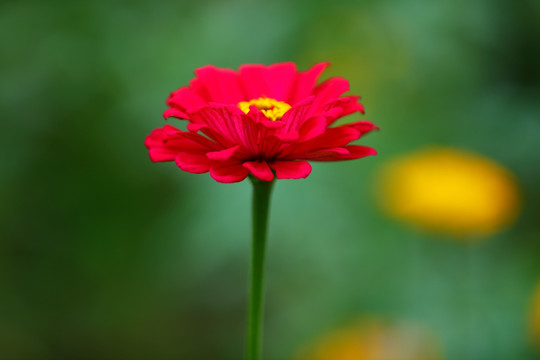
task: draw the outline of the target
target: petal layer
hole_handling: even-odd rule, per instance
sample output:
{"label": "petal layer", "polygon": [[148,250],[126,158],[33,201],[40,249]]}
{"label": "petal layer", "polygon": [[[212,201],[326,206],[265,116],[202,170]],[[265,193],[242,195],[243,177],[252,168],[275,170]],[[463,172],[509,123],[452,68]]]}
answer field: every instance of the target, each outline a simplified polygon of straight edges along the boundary
{"label": "petal layer", "polygon": [[238,165],[221,166],[210,168],[210,174],[213,179],[219,182],[224,183],[230,183],[239,182],[243,180],[248,176],[249,172],[246,168],[241,165],[237,164]]}
{"label": "petal layer", "polygon": [[273,181],[274,175],[272,171],[268,165],[266,161],[248,161],[243,164],[244,167],[250,171],[252,175],[259,179],[263,181]]}
{"label": "petal layer", "polygon": [[295,179],[306,178],[310,174],[312,169],[310,164],[307,161],[299,160],[297,161],[276,161],[270,164],[271,168],[275,170],[277,179]]}

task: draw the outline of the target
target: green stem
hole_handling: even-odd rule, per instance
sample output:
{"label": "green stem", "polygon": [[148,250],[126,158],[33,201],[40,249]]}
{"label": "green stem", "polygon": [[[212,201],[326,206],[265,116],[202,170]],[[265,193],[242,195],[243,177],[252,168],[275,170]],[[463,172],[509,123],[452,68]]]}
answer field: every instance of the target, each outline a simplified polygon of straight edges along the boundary
{"label": "green stem", "polygon": [[250,275],[250,289],[249,302],[248,325],[247,356],[247,360],[259,360],[261,355],[261,347],[263,310],[264,269],[267,227],[271,190],[272,192],[273,181],[265,182],[251,177],[253,185],[252,222],[252,253]]}

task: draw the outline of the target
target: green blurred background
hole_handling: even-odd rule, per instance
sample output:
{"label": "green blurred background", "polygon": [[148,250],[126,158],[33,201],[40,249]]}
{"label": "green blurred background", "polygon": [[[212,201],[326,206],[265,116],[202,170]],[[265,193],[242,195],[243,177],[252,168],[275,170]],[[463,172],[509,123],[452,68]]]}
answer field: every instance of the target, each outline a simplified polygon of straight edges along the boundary
{"label": "green blurred background", "polygon": [[[426,0],[304,1],[212,1],[3,1],[0,5],[0,160],[0,359],[202,359],[239,360],[243,354],[249,250],[250,183],[220,185],[207,176],[184,173],[171,163],[151,164],[142,140],[154,128],[162,126],[167,95],[193,78],[193,69],[206,64],[236,68],[241,64],[295,61],[302,70],[321,60],[334,64],[324,76],[341,75],[351,80],[351,93],[362,95],[367,115],[352,115],[349,120],[369,119],[383,129],[360,142],[377,148],[379,156],[351,162],[315,164],[308,180],[277,182],[274,194],[270,230],[264,353],[267,360],[293,359],[304,345],[362,315],[421,324],[437,339],[445,360],[538,359],[540,355],[529,342],[528,322],[532,292],[540,278],[540,150],[540,2],[533,0],[430,1]],[[472,246],[418,231],[387,218],[374,198],[377,168],[393,157],[428,144],[443,144],[473,150],[503,164],[517,176],[523,200],[522,214],[512,227]]]}

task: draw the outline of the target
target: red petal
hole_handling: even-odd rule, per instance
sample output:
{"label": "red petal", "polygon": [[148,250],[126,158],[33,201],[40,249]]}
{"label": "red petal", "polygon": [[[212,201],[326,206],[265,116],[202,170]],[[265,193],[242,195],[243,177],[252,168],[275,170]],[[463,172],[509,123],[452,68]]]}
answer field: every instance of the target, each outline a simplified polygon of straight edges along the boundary
{"label": "red petal", "polygon": [[285,63],[279,63],[269,66],[268,70],[268,76],[267,80],[269,93],[267,95],[270,97],[280,101],[286,100],[293,87],[296,76],[296,65],[290,61]]}
{"label": "red petal", "polygon": [[286,125],[284,122],[280,121],[272,121],[265,119],[260,119],[260,120],[257,124],[264,127],[268,129],[276,129],[284,127]]}
{"label": "red petal", "polygon": [[192,151],[207,151],[208,148],[184,136],[184,132],[170,125],[167,125],[162,128],[153,130],[151,134],[146,137],[145,141],[145,145],[149,150],[149,154],[152,161],[170,161],[174,160],[179,152]]}
{"label": "red petal", "polygon": [[176,156],[175,161],[178,167],[183,170],[188,172],[197,174],[204,173],[209,171],[214,162],[208,159],[204,153],[199,153],[181,152]]}
{"label": "red petal", "polygon": [[156,162],[173,161],[176,157],[178,153],[178,152],[170,149],[162,148],[152,148],[150,149],[149,150],[149,154],[151,161]]}
{"label": "red petal", "polygon": [[[320,156],[316,158],[314,157],[305,157],[310,160],[315,161],[339,161],[356,159],[372,155],[376,155],[376,151],[372,148],[366,146],[356,145],[349,145],[349,146],[342,147],[350,153],[348,154],[340,154],[338,153],[334,154],[330,154],[326,156]],[[324,150],[320,151],[324,153]]]}
{"label": "red petal", "polygon": [[344,116],[344,112],[343,108],[339,107],[335,107],[323,113],[323,115],[331,120],[327,123],[330,124],[337,119],[343,116]]}
{"label": "red petal", "polygon": [[182,137],[191,140],[191,141],[196,143],[210,151],[219,149],[219,144],[216,143],[201,135],[197,133],[189,132],[182,132],[177,134],[181,136]]}
{"label": "red petal", "polygon": [[276,177],[279,179],[295,179],[306,178],[310,174],[311,170],[311,165],[306,161],[298,160],[300,161],[276,161],[270,164],[271,168],[276,171]]}
{"label": "red petal", "polygon": [[341,77],[333,77],[324,81],[320,84],[316,86],[314,90],[314,94],[318,97],[325,97],[330,99],[337,98],[344,93],[350,90],[349,84],[348,80]]}
{"label": "red petal", "polygon": [[171,136],[170,136],[163,141],[162,147],[171,149],[175,149],[179,152],[186,151],[208,151],[213,149],[192,140],[184,136],[188,133],[182,132]]}
{"label": "red petal", "polygon": [[325,106],[327,104],[337,98],[342,94],[349,91],[349,83],[346,79],[339,77],[334,77],[325,81],[319,85],[314,89],[315,96],[315,100],[311,112],[313,113],[321,111]]}
{"label": "red petal", "polygon": [[243,180],[248,176],[249,172],[246,168],[241,165],[230,165],[224,166],[214,167],[210,169],[210,174],[213,179],[219,182],[228,183],[239,182]]}
{"label": "red petal", "polygon": [[209,101],[224,104],[235,104],[245,99],[245,98],[238,74],[234,71],[230,69],[223,69],[208,65],[195,70],[195,73],[204,86],[210,97]]}
{"label": "red petal", "polygon": [[360,132],[353,128],[349,128],[341,126],[343,127],[326,128],[326,131],[322,134],[310,140],[292,145],[287,149],[281,151],[281,158],[285,157],[289,159],[299,158],[300,159],[308,158],[313,152],[320,151],[330,148],[342,147],[355,140],[360,139]]}
{"label": "red petal", "polygon": [[317,116],[309,119],[305,121],[300,130],[300,137],[301,141],[306,141],[311,139],[322,134],[326,131],[327,123],[326,118],[321,116]]}
{"label": "red petal", "polygon": [[297,74],[296,81],[292,92],[290,95],[288,103],[293,105],[309,96],[313,93],[314,87],[319,77],[326,67],[327,67],[331,64],[328,61],[323,63],[318,63],[308,70]]}
{"label": "red petal", "polygon": [[302,101],[302,102],[293,107],[287,111],[281,119],[281,123],[285,124],[281,130],[281,132],[288,132],[292,130],[299,130],[305,120],[306,121],[308,119],[307,115],[309,111],[313,101]]}
{"label": "red petal", "polygon": [[166,102],[169,106],[174,107],[178,107],[181,109],[190,109],[195,108],[206,105],[207,101],[197,94],[191,89],[187,87],[183,87],[173,92],[172,92]]}
{"label": "red petal", "polygon": [[205,153],[208,159],[219,161],[227,161],[231,159],[237,152],[240,148],[240,146],[238,145],[224,150]]}
{"label": "red petal", "polygon": [[170,117],[174,117],[180,119],[189,119],[189,117],[185,112],[175,108],[170,108],[163,113],[163,117],[166,119]]}
{"label": "red petal", "polygon": [[268,76],[268,68],[261,64],[247,64],[239,67],[239,76],[245,92],[246,96],[245,100],[249,100],[258,98],[264,96],[269,96],[269,89],[267,80]]}
{"label": "red petal", "polygon": [[375,125],[369,121],[360,121],[344,125],[341,126],[345,127],[349,127],[353,128],[357,130],[363,135],[373,130],[379,130],[379,127]]}
{"label": "red petal", "polygon": [[349,156],[350,152],[344,147],[333,147],[335,148],[330,148],[316,151],[312,152],[305,156],[302,156],[302,159],[309,160],[315,160],[323,158],[330,156],[340,155],[345,156]]}
{"label": "red petal", "polygon": [[152,132],[145,138],[145,142],[144,145],[149,149],[156,146],[162,146],[163,142],[163,128],[159,128],[152,130]]}
{"label": "red petal", "polygon": [[189,86],[195,94],[196,94],[201,98],[207,102],[207,101],[211,101],[211,100],[210,96],[203,83],[200,79],[196,78],[194,78],[189,82]]}
{"label": "red petal", "polygon": [[188,125],[187,123],[187,130],[191,132],[196,133],[204,127],[206,126],[202,124],[193,123],[189,123]]}
{"label": "red petal", "polygon": [[363,157],[368,156],[377,155],[377,151],[371,147],[359,145],[351,145],[344,147],[351,153],[351,157],[354,159]]}
{"label": "red petal", "polygon": [[286,143],[290,143],[295,142],[299,139],[299,135],[298,131],[293,131],[286,133],[276,134],[270,135],[275,137],[282,142]]}
{"label": "red petal", "polygon": [[339,99],[341,103],[340,107],[342,107],[344,111],[344,115],[343,116],[359,111],[363,114],[365,113],[364,106],[360,103],[358,101],[360,97],[358,96],[350,96],[348,97],[343,97]]}
{"label": "red petal", "polygon": [[290,62],[284,63],[277,63],[267,67],[261,64],[248,64],[240,66],[239,70],[241,82],[245,90],[246,100],[255,99],[264,96],[273,98],[279,100],[286,100],[294,85],[296,74],[296,67],[294,63]]}
{"label": "red petal", "polygon": [[206,125],[196,124],[200,126],[194,126],[191,130],[189,124],[187,128],[191,131],[196,129],[201,132],[209,138],[220,144],[222,147],[226,147],[226,148],[235,146],[236,144],[231,140],[227,138],[222,134],[218,131],[211,129]]}
{"label": "red petal", "polygon": [[348,150],[343,147],[334,147],[336,148],[331,148],[310,152],[300,156],[298,156],[299,159],[315,161],[324,161],[329,157],[338,155],[347,156],[351,154]]}
{"label": "red petal", "polygon": [[362,104],[358,102],[359,96],[348,96],[339,98],[331,102],[326,105],[327,110],[323,113],[328,119],[329,125],[339,118],[356,112],[360,112],[363,114],[365,113],[364,108]]}
{"label": "red petal", "polygon": [[203,128],[200,130],[220,143],[225,147],[230,147],[236,145],[241,145],[246,149],[252,152],[256,151],[258,140],[258,130],[257,125],[254,121],[235,106],[230,105],[226,106],[214,106],[203,108],[193,114],[193,119],[200,123],[206,124],[209,129]]}
{"label": "red petal", "polygon": [[260,142],[258,142],[258,146],[260,153],[259,155],[264,158],[269,159],[274,158],[279,152],[282,142],[274,136],[261,136]]}
{"label": "red petal", "polygon": [[274,175],[272,171],[266,162],[267,161],[249,161],[243,163],[243,166],[249,170],[254,176],[263,181],[273,181]]}
{"label": "red petal", "polygon": [[305,142],[298,145],[295,152],[304,152],[308,151],[321,150],[327,148],[340,147],[346,145],[352,141],[357,140],[360,136],[360,132],[353,128],[347,127],[343,127],[327,128],[323,134]]}

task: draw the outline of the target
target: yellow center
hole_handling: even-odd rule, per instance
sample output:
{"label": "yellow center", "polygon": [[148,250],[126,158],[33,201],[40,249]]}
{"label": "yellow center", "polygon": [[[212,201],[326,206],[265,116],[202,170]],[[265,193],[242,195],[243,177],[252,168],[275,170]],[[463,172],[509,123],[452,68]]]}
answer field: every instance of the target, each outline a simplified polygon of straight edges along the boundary
{"label": "yellow center", "polygon": [[284,102],[273,99],[272,98],[260,97],[260,98],[249,100],[251,101],[243,101],[238,103],[238,107],[246,114],[249,112],[250,106],[254,105],[258,109],[262,111],[269,120],[274,121],[280,120],[283,116],[291,107],[290,105]]}

